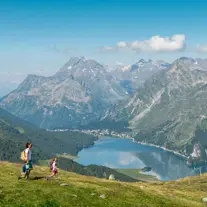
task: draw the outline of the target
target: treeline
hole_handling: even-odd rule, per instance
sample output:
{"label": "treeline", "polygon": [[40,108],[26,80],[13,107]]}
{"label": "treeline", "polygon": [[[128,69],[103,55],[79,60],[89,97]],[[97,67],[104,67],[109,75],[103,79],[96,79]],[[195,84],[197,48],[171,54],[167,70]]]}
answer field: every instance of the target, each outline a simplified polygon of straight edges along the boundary
{"label": "treeline", "polygon": [[78,152],[83,148],[92,145],[97,138],[93,136],[77,132],[68,132],[70,131],[62,132],[50,132],[43,129],[40,129],[12,115],[6,111],[0,108],[0,160],[19,161],[20,153],[25,147],[25,143],[29,141],[33,143],[33,158],[35,163],[39,159],[43,160],[55,155],[56,153],[60,154],[65,153],[73,155],[77,155]]}
{"label": "treeline", "polygon": [[[20,160],[20,154],[21,152],[24,148],[26,141],[27,143],[29,139],[18,131],[18,130],[12,127],[6,123],[1,119],[0,120],[0,160],[4,160],[9,161],[16,162]],[[44,152],[37,146],[34,144],[33,154],[33,158],[34,162],[36,162],[40,159],[47,159],[49,155],[48,155]]]}

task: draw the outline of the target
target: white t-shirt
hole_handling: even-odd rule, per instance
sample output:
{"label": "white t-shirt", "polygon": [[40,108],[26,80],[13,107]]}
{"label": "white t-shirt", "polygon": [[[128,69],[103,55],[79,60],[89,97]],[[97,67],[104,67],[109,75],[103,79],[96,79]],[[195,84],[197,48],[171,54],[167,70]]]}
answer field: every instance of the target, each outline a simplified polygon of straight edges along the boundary
{"label": "white t-shirt", "polygon": [[31,155],[32,153],[30,148],[26,148],[25,151],[26,154],[28,154],[28,159],[30,162],[31,158]]}
{"label": "white t-shirt", "polygon": [[56,162],[54,161],[52,165],[53,170],[56,170]]}

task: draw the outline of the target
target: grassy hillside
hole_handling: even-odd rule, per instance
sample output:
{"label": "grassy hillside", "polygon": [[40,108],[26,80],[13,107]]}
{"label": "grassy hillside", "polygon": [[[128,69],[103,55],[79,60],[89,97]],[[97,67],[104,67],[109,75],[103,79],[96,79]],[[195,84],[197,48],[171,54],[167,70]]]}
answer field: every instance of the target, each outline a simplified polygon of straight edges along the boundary
{"label": "grassy hillside", "polygon": [[[17,177],[20,166],[5,162],[0,164],[0,206],[5,207],[28,207],[74,207],[78,206],[87,207],[105,207],[141,207],[171,206],[180,207],[205,206],[202,202],[202,198],[206,197],[207,187],[207,175],[202,176],[182,179],[177,181],[149,183],[123,183],[90,177],[82,176],[72,173],[60,171],[59,180],[56,179],[47,181],[44,179],[37,179],[48,174],[48,169],[44,167],[36,166],[31,175],[31,180],[18,180]],[[66,183],[69,186],[61,186]]]}
{"label": "grassy hillside", "polygon": [[34,161],[36,161],[40,159],[44,159],[53,156],[57,153],[62,154],[60,153],[65,153],[73,155],[77,155],[77,154],[82,148],[93,144],[96,139],[95,137],[77,132],[50,132],[43,129],[40,129],[12,115],[6,111],[0,108],[0,160],[18,161],[19,159],[20,153],[24,148],[26,142],[31,141],[34,145],[33,149]]}

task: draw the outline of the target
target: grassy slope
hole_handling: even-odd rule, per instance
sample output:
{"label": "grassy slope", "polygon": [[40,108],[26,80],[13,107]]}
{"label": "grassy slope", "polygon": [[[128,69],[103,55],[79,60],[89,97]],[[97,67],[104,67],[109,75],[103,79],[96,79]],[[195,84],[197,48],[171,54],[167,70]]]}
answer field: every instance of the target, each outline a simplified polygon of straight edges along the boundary
{"label": "grassy slope", "polygon": [[[183,179],[178,181],[167,182],[147,183],[123,183],[90,177],[77,175],[77,174],[60,171],[60,176],[61,180],[54,180],[48,181],[44,180],[32,180],[28,181],[22,180],[18,181],[17,176],[19,172],[19,166],[9,163],[3,162],[5,163],[0,163],[0,206],[9,207],[15,206],[16,207],[36,206],[47,207],[45,206],[55,207],[59,206],[66,207],[73,207],[77,206],[88,207],[98,206],[115,207],[125,206],[130,207],[151,206],[149,207],[158,206],[190,206],[188,207],[197,206],[204,206],[200,199],[206,196],[207,188],[207,175]],[[35,170],[32,172],[32,176],[43,176],[48,174],[48,169],[44,167],[35,166]],[[73,186],[64,187],[60,186],[61,183],[68,183]],[[99,198],[103,193],[106,198]]]}

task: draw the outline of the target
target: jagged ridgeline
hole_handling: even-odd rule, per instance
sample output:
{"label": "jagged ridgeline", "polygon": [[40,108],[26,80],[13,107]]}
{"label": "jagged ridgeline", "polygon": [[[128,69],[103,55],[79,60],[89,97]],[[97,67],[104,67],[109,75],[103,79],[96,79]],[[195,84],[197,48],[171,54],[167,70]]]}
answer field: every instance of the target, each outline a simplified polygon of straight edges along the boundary
{"label": "jagged ridgeline", "polygon": [[148,78],[153,74],[162,69],[169,67],[169,64],[163,61],[157,61],[153,62],[152,60],[147,61],[141,60],[133,65],[125,66],[117,66],[113,69],[103,65],[93,60],[88,60],[82,57],[83,58],[72,58],[54,75],[50,77],[46,77],[34,75],[30,75],[20,84],[18,88],[6,96],[2,98],[0,106],[7,110],[11,113],[42,128],[52,129],[73,128],[78,128],[101,119],[103,112],[112,104],[127,97],[133,92]]}

